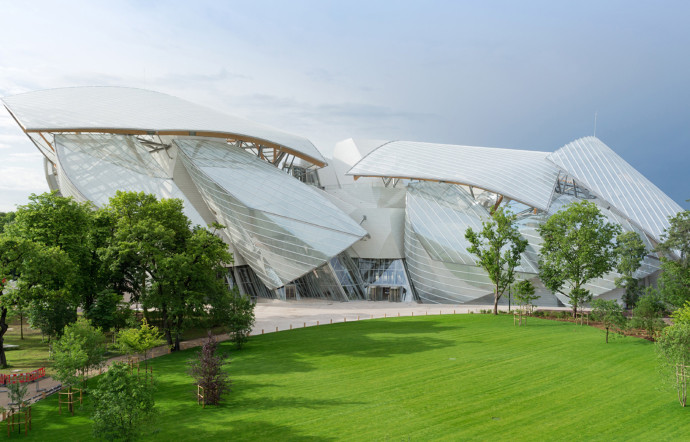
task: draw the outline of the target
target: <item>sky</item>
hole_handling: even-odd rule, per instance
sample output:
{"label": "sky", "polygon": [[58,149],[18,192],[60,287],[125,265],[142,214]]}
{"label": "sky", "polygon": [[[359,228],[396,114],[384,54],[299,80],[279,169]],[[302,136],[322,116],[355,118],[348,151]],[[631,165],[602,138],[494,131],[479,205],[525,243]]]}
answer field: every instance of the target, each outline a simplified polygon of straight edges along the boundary
{"label": "sky", "polygon": [[[401,140],[550,151],[596,131],[596,136],[686,209],[690,209],[690,82],[690,25],[690,2],[594,1],[358,1],[261,1],[18,1],[0,0],[0,96],[60,87],[104,85],[138,87],[162,92],[309,138],[326,157],[337,142],[346,138]],[[26,203],[28,195],[49,190],[44,177],[42,157],[5,110],[0,108],[0,212]]]}

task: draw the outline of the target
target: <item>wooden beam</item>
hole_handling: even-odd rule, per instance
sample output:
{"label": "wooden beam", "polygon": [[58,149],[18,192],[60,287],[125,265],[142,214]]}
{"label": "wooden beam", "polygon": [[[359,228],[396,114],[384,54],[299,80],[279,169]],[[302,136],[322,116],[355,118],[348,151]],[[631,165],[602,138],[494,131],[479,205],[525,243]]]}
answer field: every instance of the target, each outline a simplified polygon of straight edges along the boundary
{"label": "wooden beam", "polygon": [[167,130],[116,129],[110,128],[80,128],[62,128],[58,130],[53,129],[35,129],[25,130],[26,133],[39,133],[43,132],[64,133],[103,133],[128,135],[193,136],[228,139],[230,136],[237,140],[267,147],[272,147],[279,151],[284,151],[313,164],[319,167],[325,167],[327,163],[282,145],[265,140],[241,134],[236,134],[225,132],[201,131]]}

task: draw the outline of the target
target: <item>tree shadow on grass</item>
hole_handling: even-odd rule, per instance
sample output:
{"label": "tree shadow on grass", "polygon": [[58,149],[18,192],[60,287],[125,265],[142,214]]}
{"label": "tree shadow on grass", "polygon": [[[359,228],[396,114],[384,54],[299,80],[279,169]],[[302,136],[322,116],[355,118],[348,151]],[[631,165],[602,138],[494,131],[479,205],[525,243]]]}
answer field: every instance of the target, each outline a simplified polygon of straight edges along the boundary
{"label": "tree shadow on grass", "polygon": [[443,333],[462,329],[458,326],[450,326],[427,320],[406,318],[406,321],[364,321],[353,323],[343,323],[318,327],[302,328],[263,336],[248,343],[246,348],[238,352],[233,351],[230,343],[220,345],[224,352],[230,349],[230,356],[238,361],[233,367],[233,371],[242,374],[259,374],[304,372],[316,369],[310,360],[315,357],[344,356],[374,358],[384,358],[423,352],[456,345],[457,340],[438,337]]}

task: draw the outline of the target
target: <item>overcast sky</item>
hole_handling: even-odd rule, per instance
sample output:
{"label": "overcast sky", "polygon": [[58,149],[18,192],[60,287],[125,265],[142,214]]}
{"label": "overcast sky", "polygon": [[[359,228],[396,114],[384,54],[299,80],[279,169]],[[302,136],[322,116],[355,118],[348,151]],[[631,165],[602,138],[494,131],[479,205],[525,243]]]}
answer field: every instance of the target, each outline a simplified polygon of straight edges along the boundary
{"label": "overcast sky", "polygon": [[[0,0],[0,96],[56,87],[106,85],[139,87],[163,92],[309,138],[327,157],[336,142],[349,137],[406,140],[552,151],[580,137],[594,134],[594,113],[598,113],[596,135],[683,207],[690,208],[690,85],[690,2],[596,1],[555,2],[551,1],[280,1],[37,1],[25,2]],[[25,203],[29,193],[47,191],[41,156],[5,110],[0,108],[0,212]]]}

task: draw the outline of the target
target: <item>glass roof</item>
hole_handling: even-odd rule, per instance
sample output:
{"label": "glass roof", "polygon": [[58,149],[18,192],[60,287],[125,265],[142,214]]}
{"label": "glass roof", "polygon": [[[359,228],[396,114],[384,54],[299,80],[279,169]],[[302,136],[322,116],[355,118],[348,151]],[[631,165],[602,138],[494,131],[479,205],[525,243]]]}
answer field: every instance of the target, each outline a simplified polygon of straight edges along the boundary
{"label": "glass roof", "polygon": [[373,151],[351,168],[347,175],[408,178],[464,184],[485,189],[542,210],[547,210],[558,174],[558,169],[546,160],[548,153],[532,151],[399,141],[394,141],[383,145]]}
{"label": "glass roof", "polygon": [[275,289],[315,269],[365,236],[367,232],[348,216],[322,196],[319,190],[303,183],[240,148],[222,142],[194,139],[178,139],[173,142],[181,152],[180,156],[206,202],[222,223],[226,225],[226,231],[233,244],[268,288]]}
{"label": "glass roof", "polygon": [[183,200],[185,213],[190,219],[193,225],[207,225],[201,216],[171,178],[167,177],[160,165],[151,157],[147,148],[131,136],[103,134],[72,134],[68,135],[55,135],[55,142],[60,170],[82,196],[100,207],[106,205],[117,190],[152,193],[159,198],[177,198]]}
{"label": "glass roof", "polygon": [[549,160],[566,172],[582,185],[612,205],[658,242],[665,229],[669,227],[668,218],[683,210],[680,206],[596,137],[585,137],[570,143],[548,156]]}

